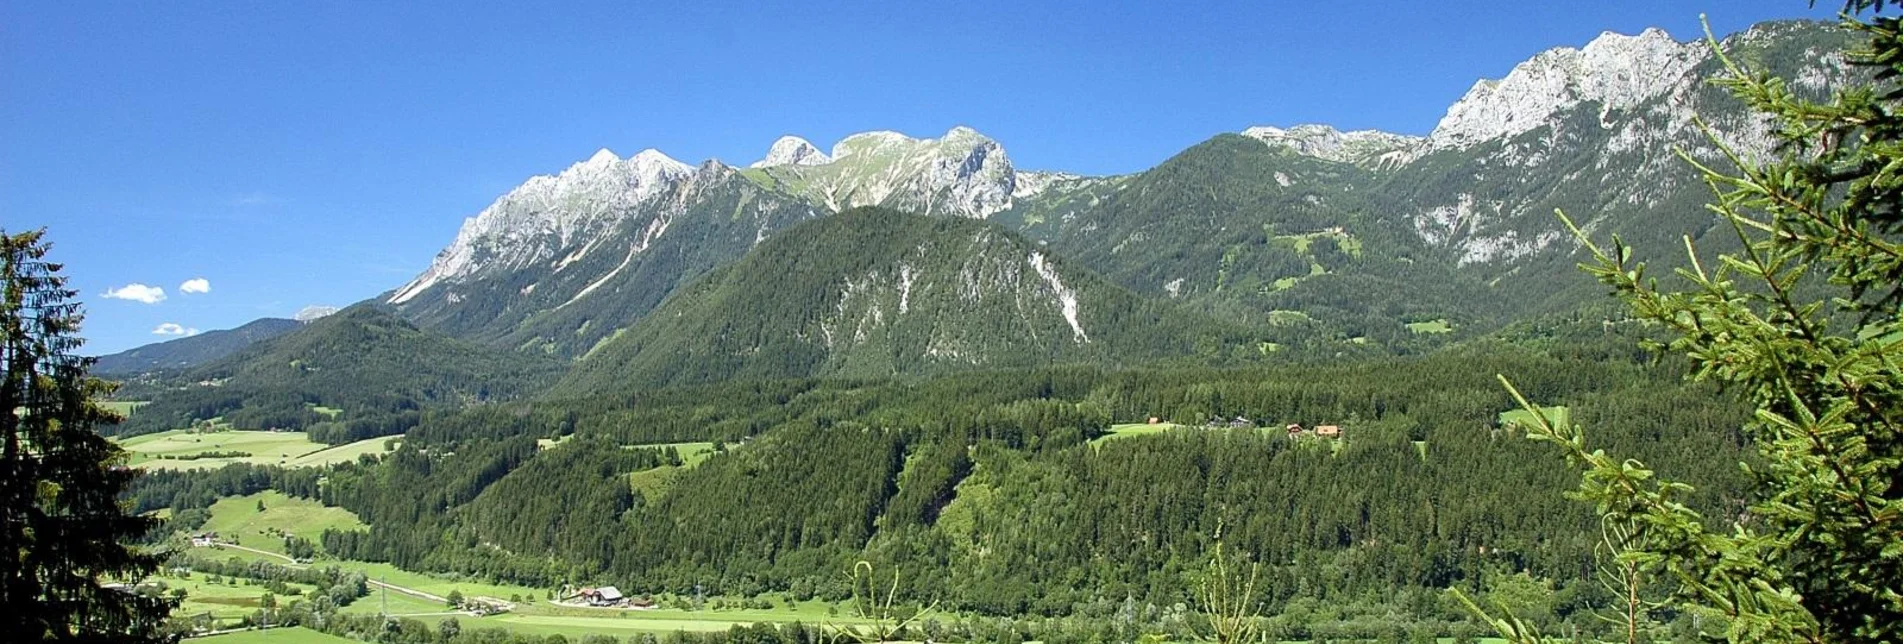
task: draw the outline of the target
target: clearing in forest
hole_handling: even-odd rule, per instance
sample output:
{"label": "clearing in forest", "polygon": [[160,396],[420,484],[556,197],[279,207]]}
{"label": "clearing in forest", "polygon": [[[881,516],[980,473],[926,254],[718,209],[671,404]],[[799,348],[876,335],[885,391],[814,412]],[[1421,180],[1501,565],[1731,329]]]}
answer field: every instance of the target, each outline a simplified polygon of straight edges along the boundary
{"label": "clearing in forest", "polygon": [[[325,529],[360,530],[369,528],[354,513],[341,508],[325,506],[316,501],[291,497],[275,490],[268,490],[250,495],[224,498],[210,506],[211,518],[198,530],[219,533],[220,540],[280,554],[285,553],[282,535],[287,534],[310,540],[314,544],[321,544],[321,535]],[[258,510],[261,502],[264,510]]]}

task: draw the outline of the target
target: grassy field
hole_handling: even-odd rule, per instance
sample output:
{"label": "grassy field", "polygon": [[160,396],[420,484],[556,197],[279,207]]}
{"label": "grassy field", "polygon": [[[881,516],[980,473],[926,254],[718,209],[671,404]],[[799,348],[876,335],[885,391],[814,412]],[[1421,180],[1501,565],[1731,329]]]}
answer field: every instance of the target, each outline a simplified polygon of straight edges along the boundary
{"label": "grassy field", "polygon": [[299,627],[275,628],[267,630],[237,632],[190,640],[195,644],[356,644],[355,641]]}
{"label": "grassy field", "polygon": [[664,466],[632,473],[629,476],[631,489],[651,499],[663,494],[671,487],[673,478],[679,471],[696,466],[714,454],[713,443],[708,442],[679,443],[638,445],[629,447],[652,448],[674,447],[683,460],[683,466]]}
{"label": "grassy field", "polygon": [[[1514,425],[1520,425],[1529,427],[1536,424],[1536,420],[1531,413],[1523,409],[1515,409],[1499,414],[1499,422],[1502,427]],[[1558,425],[1569,425],[1570,421],[1568,408],[1561,406],[1544,406],[1540,408],[1542,414],[1546,416],[1548,420]]]}
{"label": "grassy field", "polygon": [[148,401],[98,401],[97,404],[101,407],[114,412],[120,415],[129,417],[134,413],[138,407],[145,405]]}
{"label": "grassy field", "polygon": [[352,614],[376,614],[386,612],[390,615],[401,616],[437,613],[449,610],[445,603],[438,602],[395,591],[388,591],[372,586],[369,594],[340,609],[340,612]]}
{"label": "grassy field", "polygon": [[1303,311],[1293,310],[1271,310],[1267,316],[1267,320],[1270,325],[1279,326],[1287,326],[1305,324],[1314,321],[1311,317]]}
{"label": "grassy field", "polygon": [[841,613],[849,612],[847,608],[818,601],[801,602],[789,607],[776,601],[773,609],[705,609],[697,611],[663,608],[647,610],[607,609],[560,607],[543,602],[525,606],[517,612],[480,618],[458,618],[463,628],[503,628],[517,633],[539,635],[561,635],[572,640],[586,634],[605,634],[623,636],[640,633],[663,633],[679,631],[709,632],[727,630],[736,625],[749,625],[761,622],[847,625],[865,623],[861,619],[828,615],[829,608]]}
{"label": "grassy field", "polygon": [[[381,454],[387,437],[331,446],[310,441],[304,432],[279,432],[232,430],[201,433],[183,429],[132,437],[119,442],[129,452],[131,465],[153,469],[215,469],[231,463],[274,464],[290,467],[305,467],[352,461],[362,454]],[[183,459],[187,457],[214,452],[242,452],[250,456]]]}
{"label": "grassy field", "polygon": [[[228,579],[223,583],[210,583],[211,576],[201,573],[191,573],[189,580],[168,576],[155,576],[147,579],[145,583],[163,584],[168,590],[183,588],[187,593],[185,600],[172,614],[182,616],[192,616],[209,613],[217,621],[235,620],[258,609],[261,597],[266,591],[261,581],[249,585],[239,580]],[[286,584],[307,593],[315,591],[315,587],[299,584]],[[287,603],[296,597],[280,596],[280,604]]]}
{"label": "grassy field", "polygon": [[1452,332],[1453,328],[1450,322],[1444,318],[1430,321],[1412,322],[1405,325],[1411,332],[1419,334],[1439,334]]}
{"label": "grassy field", "polygon": [[290,467],[317,467],[331,464],[356,461],[359,456],[366,454],[379,455],[387,453],[386,444],[395,445],[391,441],[400,441],[400,437],[387,436],[374,438],[328,447],[290,459],[286,465]]}
{"label": "grassy field", "polygon": [[698,465],[714,454],[713,443],[709,442],[687,442],[656,445],[643,445],[638,447],[651,448],[659,448],[674,447],[682,459],[684,467],[693,467]]}
{"label": "grassy field", "polygon": [[[230,431],[196,433],[189,430],[173,430],[124,439],[120,444],[131,454],[131,465],[155,469],[185,469],[218,468],[230,463],[243,462],[258,464],[285,464],[297,457],[324,449],[325,445],[309,441],[304,432]],[[250,456],[179,460],[175,459],[212,452],[243,452]]]}
{"label": "grassy field", "polygon": [[1089,444],[1096,445],[1115,439],[1159,434],[1182,426],[1171,423],[1148,424],[1144,422],[1112,425],[1106,433],[1091,440]]}
{"label": "grassy field", "polygon": [[[273,489],[250,495],[224,498],[210,506],[211,517],[200,530],[219,533],[222,540],[233,540],[240,545],[283,554],[283,539],[266,531],[274,530],[305,538],[315,543],[321,543],[321,533],[327,529],[351,530],[368,528],[354,514],[341,508],[327,507],[315,501],[290,497]],[[265,510],[257,510],[261,501]]]}

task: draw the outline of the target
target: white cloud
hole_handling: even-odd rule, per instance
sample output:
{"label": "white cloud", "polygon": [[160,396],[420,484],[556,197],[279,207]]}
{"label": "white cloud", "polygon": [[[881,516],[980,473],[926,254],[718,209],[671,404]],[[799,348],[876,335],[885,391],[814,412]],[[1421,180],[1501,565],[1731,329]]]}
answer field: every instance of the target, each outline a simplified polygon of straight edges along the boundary
{"label": "white cloud", "polygon": [[199,294],[208,293],[211,289],[208,279],[200,277],[187,280],[179,286],[179,292],[190,294],[195,293]]}
{"label": "white cloud", "polygon": [[190,336],[199,334],[199,329],[186,327],[175,323],[162,323],[151,332],[157,335],[180,336]]}
{"label": "white cloud", "polygon": [[147,304],[156,304],[166,299],[166,295],[162,287],[150,286],[139,283],[134,283],[121,287],[108,290],[102,293],[102,297],[113,299],[121,299],[135,301]]}

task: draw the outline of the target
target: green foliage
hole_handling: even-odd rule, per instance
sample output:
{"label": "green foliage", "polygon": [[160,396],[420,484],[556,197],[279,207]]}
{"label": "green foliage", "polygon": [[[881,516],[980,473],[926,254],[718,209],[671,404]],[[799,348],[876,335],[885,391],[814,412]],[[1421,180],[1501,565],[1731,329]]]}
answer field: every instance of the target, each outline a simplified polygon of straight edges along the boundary
{"label": "green foliage", "polygon": [[93,360],[74,354],[83,342],[76,336],[83,314],[57,264],[44,261],[49,247],[38,230],[11,236],[0,230],[0,360],[5,370],[0,382],[0,530],[0,620],[12,635],[30,640],[82,639],[139,641],[153,639],[159,622],[171,606],[170,600],[124,592],[104,585],[110,578],[139,579],[157,567],[157,556],[125,544],[142,537],[159,522],[151,517],[127,515],[116,497],[138,473],[124,466],[125,453],[95,431],[119,419],[93,402],[111,392],[111,385],[87,375]]}
{"label": "green foliage", "polygon": [[[1366,638],[1419,624],[1448,633],[1436,588],[1481,581],[1491,571],[1528,572],[1560,589],[1593,584],[1576,566],[1593,551],[1597,519],[1560,496],[1567,473],[1546,465],[1546,450],[1497,433],[1497,417],[1512,399],[1475,368],[1514,374],[1543,400],[1566,403],[1573,417],[1607,427],[1609,444],[1697,472],[1697,507],[1719,508],[1744,485],[1733,468],[1709,456],[1742,454],[1734,429],[1745,416],[1698,385],[1674,385],[1680,372],[1618,353],[1630,339],[1592,325],[1556,334],[1567,341],[1552,353],[1494,341],[1426,357],[1240,370],[1111,371],[1083,368],[973,373],[906,381],[804,380],[733,382],[564,401],[486,405],[455,413],[434,413],[384,459],[332,466],[318,497],[357,513],[371,528],[324,533],[322,549],[334,555],[535,585],[612,584],[632,592],[742,595],[782,591],[799,598],[851,596],[840,571],[863,559],[900,575],[900,600],[997,615],[1113,614],[1104,597],[1132,597],[1146,617],[1132,621],[1188,635],[1188,615],[1166,619],[1170,605],[1190,602],[1212,527],[1223,523],[1226,543],[1260,555],[1264,614],[1300,609],[1305,619],[1279,622],[1278,636],[1324,623],[1333,639]],[[295,470],[260,468],[243,477],[213,472],[169,477],[137,498],[193,498],[203,490],[298,484]],[[1114,421],[1156,416],[1184,422],[1177,430],[1092,444]],[[654,445],[691,442],[726,445],[690,469]],[[1280,427],[1287,423],[1345,425],[1345,439],[1288,438]],[[1206,429],[1211,416],[1248,416],[1275,431]],[[629,493],[628,477],[670,468],[667,485]],[[1670,414],[1684,431],[1668,435],[1650,431],[1656,414]],[[1584,609],[1570,603],[1549,610],[1553,620],[1570,619]],[[543,450],[537,440],[566,437]]]}
{"label": "green foliage", "polygon": [[[1689,359],[1696,379],[1721,383],[1749,399],[1758,411],[1745,427],[1757,454],[1745,464],[1755,483],[1748,511],[1732,520],[1715,520],[1683,503],[1693,486],[1662,477],[1643,463],[1589,448],[1578,429],[1543,418],[1530,429],[1533,437],[1560,445],[1585,476],[1576,495],[1635,525],[1625,562],[1676,582],[1679,601],[1724,615],[1732,641],[1885,642],[1903,637],[1903,477],[1903,346],[1903,248],[1902,179],[1894,170],[1903,160],[1903,117],[1895,109],[1903,100],[1894,79],[1903,71],[1903,21],[1881,16],[1850,26],[1869,41],[1849,58],[1875,72],[1876,84],[1845,89],[1820,102],[1797,96],[1783,81],[1725,59],[1731,73],[1720,84],[1777,123],[1783,153],[1761,163],[1730,157],[1736,172],[1698,166],[1717,197],[1712,207],[1735,235],[1739,250],[1702,261],[1689,238],[1685,244],[1691,267],[1677,271],[1683,286],[1661,285],[1619,237],[1608,248],[1588,243],[1596,262],[1585,267],[1632,308],[1633,315],[1672,332],[1666,348]],[[1891,3],[1858,1],[1846,7],[1854,12]]]}
{"label": "green foliage", "polygon": [[401,433],[419,423],[422,409],[518,397],[534,392],[550,381],[560,365],[552,360],[490,349],[421,329],[385,311],[362,304],[310,323],[300,329],[250,346],[229,356],[170,377],[179,387],[161,392],[118,430],[126,435],[160,432],[217,418],[227,425],[247,429],[304,429],[313,441],[336,444]]}

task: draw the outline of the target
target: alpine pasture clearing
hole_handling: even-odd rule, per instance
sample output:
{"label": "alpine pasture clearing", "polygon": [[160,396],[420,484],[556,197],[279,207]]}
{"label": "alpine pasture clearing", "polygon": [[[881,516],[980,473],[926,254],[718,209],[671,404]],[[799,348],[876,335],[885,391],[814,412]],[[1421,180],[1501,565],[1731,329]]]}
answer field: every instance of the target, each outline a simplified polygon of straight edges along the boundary
{"label": "alpine pasture clearing", "polygon": [[1433,320],[1407,323],[1404,325],[1412,332],[1418,334],[1438,334],[1449,333],[1453,331],[1453,326],[1447,319],[1437,319]]}
{"label": "alpine pasture clearing", "polygon": [[285,466],[289,467],[319,467],[332,464],[356,461],[362,455],[382,455],[390,451],[402,439],[398,436],[388,436],[361,440],[355,442],[326,447],[317,451],[304,454],[290,460]]}
{"label": "alpine pasture clearing", "polygon": [[[360,530],[369,528],[355,514],[345,509],[325,506],[316,501],[291,497],[275,490],[267,490],[256,494],[222,498],[210,507],[211,518],[199,530],[218,533],[221,539],[258,549],[284,554],[283,538],[272,533],[281,532],[307,539],[316,544],[321,542],[321,535],[327,529]],[[264,510],[258,509],[261,502]]]}
{"label": "alpine pasture clearing", "polygon": [[671,487],[673,477],[683,470],[697,466],[713,455],[715,451],[711,442],[688,442],[684,443],[652,444],[628,446],[628,448],[661,449],[671,447],[675,449],[683,461],[682,466],[663,466],[640,471],[629,474],[629,481],[632,490],[650,499],[655,498],[664,493]]}
{"label": "alpine pasture clearing", "polygon": [[[327,445],[311,442],[304,432],[282,432],[237,430],[204,432],[180,429],[128,438],[119,442],[131,455],[130,465],[154,469],[215,469],[231,463],[274,464],[284,465],[298,457],[327,449]],[[238,452],[248,455],[199,458],[190,457],[219,452]]]}
{"label": "alpine pasture clearing", "polygon": [[1110,440],[1160,434],[1183,426],[1171,423],[1148,424],[1144,423],[1113,424],[1104,434],[1090,440],[1090,445],[1099,445]]}
{"label": "alpine pasture clearing", "polygon": [[[1501,427],[1518,426],[1525,428],[1536,426],[1537,420],[1532,413],[1524,409],[1514,409],[1500,413],[1498,419]],[[1570,421],[1568,408],[1564,406],[1540,406],[1540,411],[1549,421],[1561,426],[1570,425]]]}
{"label": "alpine pasture clearing", "polygon": [[138,407],[145,405],[149,401],[97,401],[96,404],[100,407],[113,412],[119,415],[129,417],[135,413]]}
{"label": "alpine pasture clearing", "polygon": [[[395,437],[375,438],[334,446],[310,441],[305,432],[282,432],[243,430],[225,430],[208,432],[180,429],[122,439],[119,443],[130,455],[130,465],[152,469],[216,469],[232,463],[245,463],[291,467],[313,467],[352,461],[365,454],[379,455],[385,452],[385,443]],[[204,454],[239,452],[247,456],[199,457]]]}

